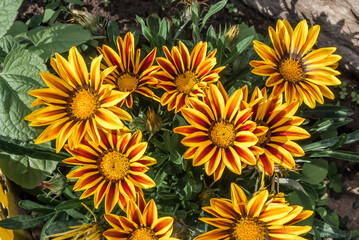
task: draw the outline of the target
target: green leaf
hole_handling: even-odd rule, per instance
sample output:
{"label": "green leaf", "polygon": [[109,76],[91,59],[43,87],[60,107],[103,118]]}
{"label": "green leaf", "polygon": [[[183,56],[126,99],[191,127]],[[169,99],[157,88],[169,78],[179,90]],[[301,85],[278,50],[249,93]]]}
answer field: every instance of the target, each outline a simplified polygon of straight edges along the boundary
{"label": "green leaf", "polygon": [[0,38],[0,63],[1,65],[4,61],[8,53],[13,50],[20,47],[20,45],[15,39],[15,38],[9,35],[3,36],[5,37]]}
{"label": "green leaf", "polygon": [[33,144],[21,141],[12,140],[12,139],[0,136],[0,151],[3,151],[9,154],[20,155],[26,155],[30,157],[39,159],[48,160],[62,161],[64,159],[70,157],[70,155],[69,154],[60,152],[61,153],[56,153],[55,149],[51,148],[49,143],[46,143],[38,145]]}
{"label": "green leaf", "polygon": [[326,150],[328,151],[317,152],[312,154],[311,157],[330,157],[339,159],[347,161],[358,162],[359,162],[359,153],[355,152],[348,151],[342,150]]}
{"label": "green leaf", "polygon": [[323,159],[314,159],[309,163],[305,163],[302,168],[303,168],[302,173],[302,181],[309,183],[313,185],[319,184],[321,182],[325,179],[328,173],[328,161],[327,161]]}
{"label": "green leaf", "polygon": [[54,213],[55,212],[51,212],[51,213],[46,214],[28,215],[19,215],[9,218],[0,221],[0,227],[7,229],[14,229],[12,230],[19,229],[25,229],[36,226],[37,225],[51,218]]}
{"label": "green leaf", "polygon": [[28,26],[24,23],[20,21],[15,21],[12,25],[10,29],[7,31],[7,35],[16,36],[20,34],[24,33],[28,30]]}
{"label": "green leaf", "polygon": [[23,118],[31,112],[30,106],[34,99],[27,92],[33,89],[43,88],[44,84],[39,74],[42,71],[46,71],[46,67],[43,62],[43,60],[33,53],[21,48],[13,50],[6,56],[3,69],[0,75],[0,136],[8,137],[12,139],[24,141],[33,141],[39,134],[40,129],[29,127],[28,124]]}
{"label": "green leaf", "polygon": [[342,174],[336,174],[330,178],[329,187],[330,188],[332,188],[335,192],[340,193],[342,191],[343,185],[342,178]]}
{"label": "green leaf", "polygon": [[226,65],[232,62],[252,43],[253,36],[249,36],[238,43],[235,48],[223,64],[224,65]]}
{"label": "green leaf", "polygon": [[85,203],[87,205],[93,204],[93,200],[87,200],[81,201],[78,199],[72,199],[63,202],[56,206],[55,209],[57,211],[62,211],[70,209],[76,209],[83,206],[82,205],[81,203]]}
{"label": "green leaf", "polygon": [[210,26],[209,27],[207,31],[206,38],[207,42],[209,42],[213,44],[216,44],[217,38],[216,33],[212,25]]}
{"label": "green leaf", "polygon": [[0,153],[0,167],[9,179],[13,181],[17,184],[25,188],[31,189],[36,187],[40,182],[47,178],[55,169],[57,165],[58,161],[44,160],[37,159],[24,155],[7,155]]}
{"label": "green leaf", "polygon": [[116,40],[120,33],[119,27],[116,21],[112,20],[110,20],[107,25],[107,38],[109,39],[110,45],[114,48],[116,48],[117,45]]}
{"label": "green leaf", "polygon": [[313,228],[315,228],[319,233],[321,238],[340,238],[345,237],[345,232],[342,231],[335,226],[335,225],[324,222],[319,220],[315,220],[313,224]]}
{"label": "green leaf", "polygon": [[211,7],[208,12],[204,17],[202,21],[201,29],[202,29],[210,17],[221,10],[222,10],[225,5],[226,5],[227,1],[228,0],[224,0],[220,1],[212,6]]}
{"label": "green leaf", "polygon": [[[72,220],[62,221],[57,221],[51,224],[47,228],[45,232],[45,235],[49,235],[66,232],[69,231],[71,226],[77,226],[82,224],[77,220],[71,219]],[[46,240],[50,239],[48,238],[46,238]]]}
{"label": "green leaf", "polygon": [[7,31],[11,26],[17,15],[17,11],[20,6],[22,2],[22,0],[1,0],[0,3],[1,14],[0,15],[0,38],[5,35],[5,34]]}
{"label": "green leaf", "polygon": [[359,130],[356,131],[348,134],[346,134],[341,136],[328,139],[326,139],[319,141],[313,143],[307,144],[303,146],[302,147],[305,152],[311,151],[315,151],[326,148],[331,147],[337,144],[338,144],[339,141],[342,141],[343,136],[345,136],[345,139],[343,144],[349,144],[355,142],[359,140]]}
{"label": "green leaf", "polygon": [[50,225],[54,222],[58,215],[58,213],[56,213],[50,218],[52,219],[50,219],[46,222],[42,228],[40,236],[40,240],[48,240],[46,233],[46,231]]}
{"label": "green leaf", "polygon": [[138,16],[136,16],[137,21],[140,23],[143,36],[152,44],[156,45],[157,44],[157,40],[150,28],[147,26],[146,25],[146,24],[142,18]]}
{"label": "green leaf", "polygon": [[48,206],[42,205],[36,202],[34,202],[30,200],[23,200],[18,203],[18,204],[21,208],[32,211],[39,212],[45,212],[43,213],[50,212],[52,209],[53,211],[53,208]]}
{"label": "green leaf", "polygon": [[305,110],[303,113],[304,117],[307,118],[317,119],[320,118],[345,118],[349,117],[353,114],[353,110],[350,109],[345,107],[327,104],[323,105],[317,105],[315,109]]}
{"label": "green leaf", "polygon": [[53,15],[55,12],[54,10],[50,8],[46,8],[44,12],[44,16],[42,20],[43,24],[44,23],[50,20]]}
{"label": "green leaf", "polygon": [[302,192],[306,194],[307,196],[308,194],[303,187],[298,181],[288,178],[279,178],[279,183],[282,185],[284,185],[294,189]]}
{"label": "green leaf", "polygon": [[77,46],[95,38],[89,30],[84,29],[81,25],[75,24],[56,24],[50,27],[44,27],[40,26],[26,33],[27,36],[34,46],[28,48],[34,51],[42,58],[46,60],[50,57],[56,52],[61,53],[68,51],[72,46]]}
{"label": "green leaf", "polygon": [[158,34],[158,35],[161,40],[162,44],[165,44],[165,42],[167,38],[167,21],[164,17],[161,22],[159,27]]}

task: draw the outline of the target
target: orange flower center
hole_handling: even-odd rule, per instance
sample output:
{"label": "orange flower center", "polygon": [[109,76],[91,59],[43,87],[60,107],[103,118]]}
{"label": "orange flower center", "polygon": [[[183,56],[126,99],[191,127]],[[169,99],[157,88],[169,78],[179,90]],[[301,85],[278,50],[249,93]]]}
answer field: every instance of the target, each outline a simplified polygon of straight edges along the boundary
{"label": "orange flower center", "polygon": [[209,130],[209,137],[212,142],[217,146],[222,148],[226,148],[233,145],[236,135],[236,133],[234,125],[225,121],[220,121],[211,126]]}
{"label": "orange flower center", "polygon": [[233,235],[236,240],[262,240],[269,239],[268,232],[268,230],[264,223],[254,218],[241,218],[235,225],[233,228]]}
{"label": "orange flower center", "polygon": [[179,92],[182,92],[186,94],[190,93],[195,85],[198,83],[197,77],[196,77],[195,73],[191,72],[192,71],[188,71],[178,76],[177,76],[175,80],[175,83]]}
{"label": "orange flower center", "polygon": [[296,83],[302,80],[304,76],[304,70],[302,65],[299,60],[291,59],[292,58],[288,58],[283,60],[279,63],[279,68],[278,68],[281,75],[285,81],[288,81],[292,83]]}
{"label": "orange flower center", "polygon": [[156,240],[158,239],[154,234],[152,230],[147,228],[139,228],[132,232],[132,233],[129,239],[130,240]]}
{"label": "orange flower center", "polygon": [[70,102],[69,107],[69,111],[75,118],[82,119],[87,119],[92,117],[95,113],[99,107],[98,95],[95,93],[90,89],[82,89],[75,93],[73,98],[69,100]]}
{"label": "orange flower center", "polygon": [[119,181],[123,179],[129,172],[130,166],[130,162],[128,158],[124,155],[116,151],[114,151],[110,149],[108,153],[107,151],[104,156],[100,159],[99,165],[99,169],[101,173],[107,180],[112,181]]}
{"label": "orange flower center", "polygon": [[262,148],[266,146],[269,141],[270,143],[271,137],[272,131],[271,131],[269,126],[268,125],[268,124],[263,121],[258,122],[260,123],[257,122],[257,126],[263,126],[267,127],[268,131],[267,129],[266,133],[260,136],[257,136],[258,140],[257,144],[255,145],[262,147]]}
{"label": "orange flower center", "polygon": [[127,73],[124,74],[117,78],[117,85],[120,91],[125,92],[130,92],[134,91],[137,87],[138,83],[138,78],[135,76],[131,74]]}

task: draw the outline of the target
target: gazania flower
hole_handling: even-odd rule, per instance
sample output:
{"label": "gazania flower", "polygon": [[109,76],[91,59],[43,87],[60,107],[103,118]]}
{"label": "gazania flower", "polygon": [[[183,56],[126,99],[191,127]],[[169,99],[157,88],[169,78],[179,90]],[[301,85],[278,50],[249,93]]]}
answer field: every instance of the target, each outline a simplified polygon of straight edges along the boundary
{"label": "gazania flower", "polygon": [[[0,220],[3,220],[13,215],[17,215],[18,214],[16,210],[16,204],[13,198],[12,192],[10,186],[10,184],[0,168],[0,179],[2,180],[0,183]],[[4,238],[4,239],[13,240],[14,238],[14,234],[13,230],[1,228],[0,226],[0,236]]]}
{"label": "gazania flower", "polygon": [[159,81],[158,86],[162,88],[166,91],[161,98],[161,105],[167,105],[169,111],[175,109],[176,113],[188,104],[188,99],[200,96],[204,96],[203,88],[207,87],[207,84],[214,83],[218,80],[219,76],[218,74],[224,67],[213,69],[217,63],[215,57],[216,49],[207,56],[207,43],[199,42],[194,48],[190,55],[186,46],[180,41],[179,44],[179,48],[175,46],[172,49],[171,54],[165,45],[163,46],[163,50],[167,58],[161,58],[163,57],[156,58],[157,63],[160,65],[163,71],[155,74],[156,77]]}
{"label": "gazania flower", "polygon": [[214,172],[214,180],[220,179],[224,170],[225,166],[235,173],[240,174],[243,167],[247,164],[253,165],[256,164],[256,160],[249,148],[257,143],[257,138],[252,132],[257,125],[253,122],[248,120],[251,115],[251,109],[239,107],[243,97],[242,90],[235,91],[229,99],[227,94],[219,82],[218,87],[212,83],[203,102],[197,99],[189,99],[190,107],[181,109],[184,117],[190,125],[175,128],[174,132],[182,134],[186,137],[181,141],[183,145],[190,147],[184,154],[184,159],[189,159],[193,158],[193,165],[198,166],[204,164],[206,173],[211,176]]}
{"label": "gazania flower", "polygon": [[333,53],[337,48],[330,47],[317,49],[312,51],[312,47],[316,43],[320,28],[317,24],[309,29],[306,20],[301,21],[296,27],[294,31],[288,21],[284,20],[278,20],[276,30],[269,26],[269,33],[274,49],[258,41],[254,41],[254,47],[256,51],[264,61],[251,61],[250,65],[255,68],[251,71],[257,75],[270,76],[266,82],[266,86],[273,87],[273,93],[277,96],[284,91],[286,102],[291,103],[296,100],[307,105],[312,108],[316,106],[316,101],[322,104],[324,103],[324,97],[334,100],[334,96],[327,86],[338,85],[341,83],[336,76],[340,74],[336,69],[337,63],[342,57]]}
{"label": "gazania flower", "polygon": [[53,240],[63,240],[67,239],[86,240],[106,240],[102,233],[106,230],[99,224],[98,225],[97,219],[94,213],[87,206],[83,204],[84,207],[88,209],[88,211],[92,214],[94,218],[94,222],[92,223],[84,224],[76,226],[71,226],[69,231],[55,234],[47,236],[46,238],[50,238]]}
{"label": "gazania flower", "polygon": [[166,217],[158,218],[157,208],[156,204],[153,199],[148,203],[146,204],[142,194],[139,194],[139,200],[137,205],[133,200],[130,200],[128,204],[126,213],[128,217],[119,216],[112,214],[105,214],[106,221],[114,228],[108,230],[104,232],[104,236],[109,240],[177,240],[179,239],[170,237],[172,233],[173,229],[173,217]]}
{"label": "gazania flower", "polygon": [[74,187],[75,192],[85,190],[80,199],[94,195],[94,204],[96,209],[105,197],[105,212],[111,212],[115,205],[119,203],[120,207],[125,209],[128,199],[135,199],[137,192],[144,188],[150,188],[155,186],[155,182],[145,174],[148,170],[148,166],[155,164],[156,160],[150,157],[144,155],[147,148],[147,142],[141,142],[142,136],[141,130],[132,135],[128,133],[121,135],[116,131],[105,133],[100,131],[101,141],[99,145],[92,141],[84,141],[75,149],[65,148],[73,157],[63,160],[63,162],[70,164],[83,166],[74,170],[67,175],[68,178],[78,179]]}
{"label": "gazania flower", "polygon": [[[256,145],[256,149],[261,148],[257,152],[259,155],[259,159],[258,164],[262,166],[267,174],[272,175],[274,170],[274,163],[276,163],[287,169],[295,169],[295,162],[293,157],[300,157],[305,155],[305,154],[301,147],[292,140],[297,140],[309,138],[310,134],[304,129],[299,127],[305,119],[294,116],[299,106],[299,102],[294,102],[290,104],[282,103],[282,94],[275,97],[271,94],[268,98],[265,87],[261,91],[257,88],[252,95],[251,101],[249,104],[252,108],[253,116],[250,118],[257,123],[257,128],[253,133],[257,136],[259,140]],[[267,131],[263,131],[262,128],[267,128]]]}
{"label": "gazania flower", "polygon": [[218,228],[203,234],[195,238],[195,240],[220,239],[247,240],[272,240],[305,239],[297,235],[306,234],[312,228],[309,226],[298,226],[292,225],[311,216],[313,212],[308,210],[303,210],[303,206],[289,206],[283,197],[283,193],[276,196],[270,195],[266,189],[258,192],[248,201],[243,190],[232,182],[231,187],[231,200],[223,199],[211,199],[211,206],[202,208],[216,218],[200,218],[200,220]]}
{"label": "gazania flower", "polygon": [[72,47],[69,52],[69,62],[60,55],[56,53],[56,58],[51,58],[51,64],[58,76],[45,72],[40,73],[43,79],[50,88],[39,89],[30,91],[29,94],[37,98],[34,102],[32,106],[43,104],[48,106],[36,110],[24,118],[31,122],[29,126],[40,126],[49,125],[36,140],[34,144],[38,144],[56,139],[56,150],[58,153],[68,139],[70,148],[77,147],[80,142],[87,133],[94,141],[99,142],[99,136],[98,129],[126,129],[121,120],[132,120],[131,115],[115,106],[127,96],[127,93],[112,90],[112,86],[104,86],[102,83],[105,77],[112,72],[114,68],[108,68],[100,72],[100,64],[102,56],[97,57],[92,61],[89,73],[83,58],[75,47]]}
{"label": "gazania flower", "polygon": [[127,107],[132,108],[133,102],[133,98],[132,94],[136,92],[153,99],[159,101],[159,98],[145,85],[150,85],[157,84],[157,79],[152,76],[160,67],[156,66],[152,66],[156,53],[156,48],[154,49],[140,62],[141,49],[138,49],[135,56],[135,43],[133,33],[128,32],[123,40],[121,37],[117,37],[118,54],[113,49],[106,45],[101,48],[97,48],[100,53],[103,54],[106,65],[101,64],[101,69],[106,69],[108,65],[109,67],[116,66],[117,68],[107,76],[105,81],[111,84],[117,90],[128,93],[127,99],[125,99]]}

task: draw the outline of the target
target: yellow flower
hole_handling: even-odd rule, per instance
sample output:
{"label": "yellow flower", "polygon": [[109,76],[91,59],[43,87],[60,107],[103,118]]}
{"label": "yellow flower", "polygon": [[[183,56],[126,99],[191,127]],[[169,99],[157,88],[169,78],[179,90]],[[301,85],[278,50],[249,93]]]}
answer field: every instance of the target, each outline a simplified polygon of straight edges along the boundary
{"label": "yellow flower", "polygon": [[154,49],[140,62],[141,49],[138,49],[135,56],[135,43],[133,33],[128,32],[124,38],[119,37],[117,38],[118,54],[113,49],[106,45],[101,48],[97,48],[100,53],[103,54],[106,65],[101,64],[101,69],[106,69],[108,65],[109,67],[116,66],[117,68],[111,73],[107,77],[105,81],[114,86],[115,89],[129,94],[125,100],[127,107],[132,108],[133,102],[133,98],[132,94],[136,92],[153,99],[159,101],[159,99],[150,89],[146,87],[146,84],[150,85],[157,84],[157,79],[152,75],[160,68],[157,66],[152,66],[156,53],[156,48]]}
{"label": "yellow flower", "polygon": [[212,83],[203,102],[197,99],[189,99],[190,107],[181,109],[184,117],[190,125],[175,128],[174,132],[184,135],[184,139],[181,141],[183,145],[190,147],[184,154],[184,159],[189,159],[193,158],[193,165],[198,166],[204,164],[206,173],[211,176],[214,173],[215,182],[222,177],[225,166],[235,173],[240,175],[242,169],[247,164],[252,165],[256,165],[256,160],[249,148],[253,146],[257,143],[257,138],[252,132],[257,125],[253,122],[248,120],[251,115],[251,109],[240,107],[245,104],[240,104],[243,98],[241,89],[233,93],[229,99],[222,85],[218,81],[218,87]]}
{"label": "yellow flower", "polygon": [[255,68],[251,71],[257,75],[270,76],[266,82],[266,87],[274,87],[273,92],[275,97],[284,91],[286,102],[291,103],[295,101],[303,102],[311,108],[315,107],[316,101],[322,104],[324,103],[324,97],[334,100],[334,95],[327,86],[338,85],[341,83],[336,76],[340,74],[336,69],[341,56],[332,53],[337,49],[332,47],[311,50],[317,40],[320,28],[317,24],[308,30],[308,26],[306,20],[301,21],[293,31],[292,27],[287,20],[278,20],[276,30],[269,26],[269,33],[274,49],[258,41],[254,41],[254,48],[263,61],[251,61],[250,65]]}
{"label": "yellow flower", "polygon": [[89,74],[87,67],[83,58],[75,47],[72,47],[69,52],[69,62],[60,55],[56,53],[56,58],[51,58],[51,64],[53,68],[57,73],[59,77],[47,72],[41,72],[41,76],[49,88],[39,89],[30,91],[29,94],[37,98],[31,106],[48,105],[37,110],[25,117],[26,120],[31,121],[30,126],[40,126],[49,125],[36,140],[34,144],[38,144],[56,139],[56,151],[59,152],[67,140],[71,149],[77,146],[87,133],[93,140],[99,142],[99,136],[98,129],[122,129],[126,131],[126,128],[120,120],[132,120],[131,115],[125,111],[115,106],[118,103],[126,97],[127,93],[112,90],[112,86],[104,86],[102,83],[105,77],[112,72],[114,68],[108,68],[104,71],[100,71],[100,64],[102,56],[97,57],[92,61]]}
{"label": "yellow flower", "polygon": [[157,63],[159,64],[163,71],[156,73],[155,75],[159,82],[158,86],[162,88],[166,91],[161,98],[161,105],[167,105],[169,111],[175,109],[176,113],[188,104],[188,99],[200,96],[204,96],[204,92],[203,89],[207,87],[210,83],[214,83],[218,80],[219,76],[218,74],[224,67],[213,69],[217,62],[215,57],[216,49],[207,56],[207,43],[199,42],[190,54],[186,46],[180,41],[179,43],[179,47],[175,46],[172,49],[171,54],[165,45],[163,46],[163,50],[167,58],[161,58],[163,57],[156,58]]}
{"label": "yellow flower", "polygon": [[77,226],[71,226],[69,231],[55,234],[44,237],[46,238],[50,238],[53,240],[63,240],[67,239],[86,240],[105,240],[103,233],[105,230],[101,225],[97,223],[97,221],[96,217],[92,211],[86,205],[82,203],[83,206],[93,215],[94,219],[94,223],[84,224]]}
{"label": "yellow flower", "polygon": [[155,164],[156,160],[150,157],[144,155],[147,148],[147,142],[141,142],[143,134],[139,131],[132,135],[128,133],[122,135],[118,132],[114,131],[107,133],[100,131],[100,135],[101,141],[99,145],[92,141],[84,141],[75,149],[65,148],[73,157],[63,160],[63,162],[70,164],[83,166],[74,170],[67,175],[68,178],[78,179],[74,187],[75,192],[85,190],[80,199],[94,195],[94,204],[96,209],[105,197],[105,212],[111,212],[117,202],[123,210],[126,206],[128,199],[135,199],[137,192],[144,188],[150,188],[155,186],[155,182],[145,174],[148,170],[148,166]]}
{"label": "yellow flower", "polygon": [[297,140],[309,138],[310,134],[304,129],[299,127],[305,119],[295,116],[294,116],[299,106],[299,102],[294,102],[290,104],[282,102],[282,94],[275,97],[272,93],[268,98],[265,87],[260,91],[257,87],[252,95],[251,100],[249,104],[252,108],[253,115],[250,118],[257,123],[257,128],[252,132],[257,136],[259,140],[256,145],[257,154],[259,155],[259,159],[258,164],[262,166],[267,174],[272,175],[274,171],[274,163],[278,164],[287,169],[295,169],[295,162],[293,157],[300,157],[305,155],[305,154],[301,147],[292,140]]}
{"label": "yellow flower", "polygon": [[[7,180],[5,176],[2,174],[2,170],[0,168],[0,220],[3,220],[12,215],[17,215],[16,206],[11,192],[10,185]],[[0,240],[2,236],[6,239],[12,240],[14,239],[14,235],[13,230],[5,229],[0,227]]]}
{"label": "yellow flower", "polygon": [[200,220],[218,228],[203,234],[195,238],[195,240],[222,239],[245,240],[286,240],[290,239],[305,240],[300,235],[309,232],[311,228],[310,226],[295,226],[294,224],[307,218],[314,213],[308,210],[303,210],[303,206],[288,205],[283,197],[283,193],[276,196],[269,195],[267,190],[258,191],[249,201],[243,190],[233,182],[231,185],[231,200],[225,199],[211,199],[211,206],[204,207],[203,210],[215,216],[215,218],[200,218]]}
{"label": "yellow flower", "polygon": [[179,239],[170,237],[172,233],[173,229],[173,217],[166,217],[158,218],[157,207],[153,199],[146,204],[142,194],[140,192],[139,196],[138,205],[132,200],[129,201],[126,211],[127,217],[114,215],[115,214],[105,214],[106,221],[114,228],[105,231],[103,235],[109,240],[177,240]]}

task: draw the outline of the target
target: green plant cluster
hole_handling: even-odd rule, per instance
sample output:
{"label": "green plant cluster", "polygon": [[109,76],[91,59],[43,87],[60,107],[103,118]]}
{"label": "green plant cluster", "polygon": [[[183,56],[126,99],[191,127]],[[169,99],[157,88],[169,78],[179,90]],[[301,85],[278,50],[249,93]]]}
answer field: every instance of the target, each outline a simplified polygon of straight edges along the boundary
{"label": "green plant cluster", "polygon": [[[22,0],[3,0],[5,6],[2,10],[6,15],[0,15],[0,167],[9,179],[21,187],[28,198],[19,202],[19,206],[25,210],[38,213],[34,215],[19,215],[0,221],[0,227],[10,229],[27,229],[43,223],[40,239],[55,233],[68,231],[68,227],[84,222],[90,222],[92,217],[80,203],[84,203],[93,209],[93,199],[79,200],[80,193],[72,191],[73,182],[56,180],[53,184],[62,184],[56,190],[39,187],[49,178],[60,174],[65,175],[70,169],[60,162],[69,156],[66,152],[55,153],[54,145],[48,143],[35,145],[34,141],[43,129],[30,127],[24,119],[34,108],[30,108],[33,98],[26,93],[30,90],[45,87],[39,73],[51,71],[47,65],[49,59],[55,52],[65,54],[73,45],[78,47],[85,59],[96,56],[96,47],[107,41],[115,48],[116,37],[121,33],[116,22],[110,20],[106,25],[106,37],[99,37],[79,24],[57,22],[59,15],[71,12],[61,1],[46,1],[45,14],[33,16],[26,23],[14,21]],[[229,187],[231,182],[237,183],[249,193],[259,190],[261,175],[255,168],[247,168],[240,177],[228,171],[218,183],[205,175],[202,167],[193,167],[190,161],[183,160],[184,146],[180,144],[181,136],[171,131],[176,127],[186,125],[184,118],[166,110],[158,104],[136,95],[134,101],[134,107],[126,110],[133,114],[134,120],[129,126],[132,131],[140,129],[144,132],[144,140],[149,142],[147,154],[157,160],[157,164],[147,173],[156,183],[156,187],[145,191],[146,197],[155,199],[160,215],[174,217],[177,237],[186,240],[208,231],[209,226],[197,219],[205,214],[201,208],[208,205],[211,197],[229,197]],[[301,223],[314,227],[306,237],[310,239],[354,239],[359,236],[358,232],[347,230],[346,221],[327,206],[328,198],[326,194],[330,189],[339,194],[342,190],[342,177],[332,159],[359,162],[359,153],[341,150],[343,145],[351,144],[359,140],[359,131],[340,135],[338,129],[350,122],[353,111],[344,107],[326,104],[311,110],[302,106],[298,115],[307,119],[303,126],[311,134],[311,138],[300,143],[306,153],[305,157],[295,160],[300,166],[301,171],[275,175],[266,179],[266,187],[273,190],[279,189],[286,194],[290,203],[301,205],[306,209],[315,211],[315,215]],[[251,91],[255,86],[264,87],[264,78],[251,73],[249,62],[258,58],[252,46],[252,40],[269,41],[243,22],[235,26],[240,30],[233,36],[229,36],[230,27],[208,25],[209,20],[212,16],[225,8],[231,13],[237,10],[226,0],[222,0],[210,7],[207,12],[200,11],[200,4],[196,1],[192,4],[183,4],[172,18],[162,18],[155,14],[150,15],[147,19],[137,18],[140,28],[130,28],[143,51],[143,57],[153,48],[157,46],[159,56],[163,56],[162,46],[173,47],[180,40],[190,48],[200,41],[208,41],[208,52],[217,49],[217,65],[227,67],[221,74],[221,82],[230,94],[247,83]],[[161,120],[161,126],[154,132],[146,126],[148,108],[153,109]],[[94,211],[100,220],[105,210],[101,207]],[[63,2],[82,5],[80,0],[66,0]],[[351,96],[358,103],[359,95]],[[122,213],[117,206],[114,213]]]}

